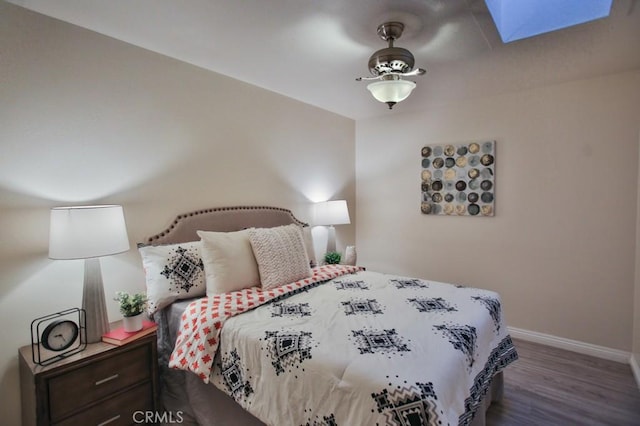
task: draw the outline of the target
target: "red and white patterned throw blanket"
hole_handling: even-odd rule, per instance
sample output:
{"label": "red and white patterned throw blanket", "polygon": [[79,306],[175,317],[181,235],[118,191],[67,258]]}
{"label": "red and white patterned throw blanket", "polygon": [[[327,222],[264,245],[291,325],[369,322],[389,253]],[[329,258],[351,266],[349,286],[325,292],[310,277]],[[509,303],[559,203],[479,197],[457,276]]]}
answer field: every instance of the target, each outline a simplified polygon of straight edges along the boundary
{"label": "red and white patterned throw blanket", "polygon": [[199,299],[189,304],[182,316],[175,346],[169,361],[169,367],[193,372],[199,376],[205,383],[209,383],[215,355],[218,348],[220,334],[226,320],[238,314],[248,311],[279,297],[295,292],[318,283],[327,281],[340,276],[357,272],[363,267],[343,265],[325,265],[312,269],[312,276],[308,278],[268,290],[255,287]]}

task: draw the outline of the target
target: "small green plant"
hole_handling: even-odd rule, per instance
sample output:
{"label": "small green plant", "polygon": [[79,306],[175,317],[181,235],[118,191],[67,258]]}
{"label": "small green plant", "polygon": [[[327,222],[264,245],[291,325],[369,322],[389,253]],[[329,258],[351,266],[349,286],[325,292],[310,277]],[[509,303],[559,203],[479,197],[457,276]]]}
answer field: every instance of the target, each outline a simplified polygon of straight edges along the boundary
{"label": "small green plant", "polygon": [[121,314],[125,317],[131,317],[143,313],[146,307],[147,299],[145,294],[139,293],[131,295],[131,294],[124,292],[116,292],[116,296],[115,301],[119,302],[119,307]]}
{"label": "small green plant", "polygon": [[328,264],[339,264],[341,260],[341,254],[338,252],[332,251],[334,252],[327,252],[324,257],[325,263]]}

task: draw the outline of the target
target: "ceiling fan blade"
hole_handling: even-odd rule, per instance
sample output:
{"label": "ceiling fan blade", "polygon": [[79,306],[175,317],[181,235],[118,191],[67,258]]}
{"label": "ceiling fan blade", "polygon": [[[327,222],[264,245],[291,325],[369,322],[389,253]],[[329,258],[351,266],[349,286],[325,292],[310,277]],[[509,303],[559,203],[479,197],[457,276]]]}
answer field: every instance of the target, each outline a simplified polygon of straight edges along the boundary
{"label": "ceiling fan blade", "polygon": [[383,73],[377,76],[367,77],[357,77],[355,81],[363,81],[382,80],[385,76],[390,75],[394,75],[402,77],[413,76],[417,76],[425,74],[427,70],[420,68],[418,68],[411,71],[405,73],[395,72],[394,71]]}
{"label": "ceiling fan blade", "polygon": [[421,68],[418,68],[409,72],[403,73],[398,74],[398,75],[405,76],[415,76],[422,75],[426,73],[426,70]]}
{"label": "ceiling fan blade", "polygon": [[366,77],[358,77],[357,76],[356,81],[366,81],[377,80],[381,79],[382,75],[378,75],[380,76]]}

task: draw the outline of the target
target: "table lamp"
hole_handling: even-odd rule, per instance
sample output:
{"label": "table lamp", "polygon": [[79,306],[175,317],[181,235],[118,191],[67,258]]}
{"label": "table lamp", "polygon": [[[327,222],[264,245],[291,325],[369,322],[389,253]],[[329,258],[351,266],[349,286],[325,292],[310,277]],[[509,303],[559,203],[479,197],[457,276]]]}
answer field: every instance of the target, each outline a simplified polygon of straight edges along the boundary
{"label": "table lamp", "polygon": [[333,225],[350,224],[350,219],[347,204],[345,200],[335,200],[333,201],[326,201],[315,204],[315,212],[314,225],[318,225],[329,226],[328,233],[327,248],[327,252],[331,252],[336,251],[335,229]]}
{"label": "table lamp", "polygon": [[130,249],[122,205],[96,205],[91,206],[56,207],[51,209],[50,224],[49,258],[54,259],[85,259],[84,268],[84,279],[82,307],[85,311],[86,319],[86,334],[88,343],[93,343],[101,341],[101,336],[109,330],[109,326],[99,257],[121,253]]}

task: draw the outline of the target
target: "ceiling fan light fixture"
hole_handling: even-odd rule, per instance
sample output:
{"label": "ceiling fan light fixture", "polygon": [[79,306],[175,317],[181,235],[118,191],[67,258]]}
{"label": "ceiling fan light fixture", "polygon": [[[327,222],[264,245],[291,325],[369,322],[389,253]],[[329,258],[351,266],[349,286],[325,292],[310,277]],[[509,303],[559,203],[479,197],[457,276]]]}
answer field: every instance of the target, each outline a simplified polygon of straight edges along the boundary
{"label": "ceiling fan light fixture", "polygon": [[412,91],[416,86],[416,82],[400,79],[394,79],[390,80],[386,80],[378,81],[368,84],[367,88],[371,93],[375,99],[388,105],[390,110],[397,103],[402,101],[409,97]]}
{"label": "ceiling fan light fixture", "polygon": [[404,24],[400,22],[385,22],[379,26],[377,32],[381,39],[388,42],[388,47],[378,50],[370,57],[368,65],[372,77],[358,77],[355,81],[376,81],[367,85],[367,89],[371,92],[375,99],[388,105],[391,110],[395,104],[404,100],[408,97],[416,86],[415,82],[401,79],[404,77],[410,77],[422,75],[426,72],[421,68],[414,69],[415,58],[409,50],[394,46],[394,42],[401,36],[404,29]]}

